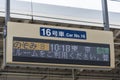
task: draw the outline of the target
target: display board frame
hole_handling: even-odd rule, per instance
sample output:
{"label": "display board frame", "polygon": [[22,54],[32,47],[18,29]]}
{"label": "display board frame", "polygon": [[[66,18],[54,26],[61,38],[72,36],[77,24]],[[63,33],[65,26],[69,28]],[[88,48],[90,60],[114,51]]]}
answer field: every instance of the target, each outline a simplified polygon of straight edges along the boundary
{"label": "display board frame", "polygon": [[[114,50],[113,37],[113,33],[109,31],[92,30],[88,29],[73,28],[57,26],[46,25],[32,24],[20,23],[12,22],[8,22],[7,36],[7,40],[6,57],[6,64],[10,65],[14,64],[13,65],[17,64],[15,65],[21,65],[42,66],[61,67],[78,68],[114,68],[115,66]],[[13,61],[13,53],[12,55],[13,51],[13,37],[29,38],[36,39],[41,39],[50,40],[61,41],[76,42],[85,43],[104,44],[108,44],[110,48],[110,65],[108,66],[87,65],[66,64],[62,63],[64,64],[48,63],[43,63],[31,62]],[[51,36],[42,36],[40,33],[40,27],[44,28],[44,27],[49,29],[50,28],[54,29],[71,30],[78,31],[82,31],[86,32],[86,38],[82,39],[77,39],[70,37],[72,38],[60,37],[62,38]]]}

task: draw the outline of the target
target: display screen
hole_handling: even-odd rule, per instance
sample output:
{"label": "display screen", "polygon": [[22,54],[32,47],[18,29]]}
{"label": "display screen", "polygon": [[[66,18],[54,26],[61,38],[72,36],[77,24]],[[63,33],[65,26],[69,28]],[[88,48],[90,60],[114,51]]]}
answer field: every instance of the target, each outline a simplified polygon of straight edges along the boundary
{"label": "display screen", "polygon": [[55,40],[37,39],[29,38],[17,37],[13,37],[13,62],[26,62],[39,63],[43,63],[60,64],[64,64],[81,65],[99,66],[110,66],[110,48],[109,44],[105,44],[89,43],[77,42],[71,41]]}

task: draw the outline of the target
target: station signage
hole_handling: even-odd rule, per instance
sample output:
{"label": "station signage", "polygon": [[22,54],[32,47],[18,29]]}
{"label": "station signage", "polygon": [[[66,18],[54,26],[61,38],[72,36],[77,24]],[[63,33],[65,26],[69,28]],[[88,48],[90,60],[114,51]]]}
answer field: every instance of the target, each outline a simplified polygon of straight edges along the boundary
{"label": "station signage", "polygon": [[72,30],[62,29],[50,28],[40,27],[40,35],[43,36],[52,37],[65,38],[78,39],[86,39],[86,33],[87,32],[83,31],[78,30],[80,31],[76,30]]}
{"label": "station signage", "polygon": [[7,36],[7,44],[6,63],[9,64],[15,64],[26,65],[28,64],[32,66],[34,65],[35,67],[36,65],[43,66],[49,66],[62,67],[81,68],[95,68],[93,67],[100,68],[114,68],[114,51],[113,40],[113,36],[112,32],[106,31],[92,30],[75,28],[59,27],[48,25],[49,26],[44,25],[30,24],[20,23],[10,22],[8,23]]}

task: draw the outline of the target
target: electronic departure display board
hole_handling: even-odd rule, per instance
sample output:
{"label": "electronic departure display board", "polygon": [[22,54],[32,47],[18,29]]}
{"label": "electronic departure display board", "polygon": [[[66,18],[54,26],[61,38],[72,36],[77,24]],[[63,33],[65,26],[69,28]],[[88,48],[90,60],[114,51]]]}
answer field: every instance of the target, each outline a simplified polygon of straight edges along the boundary
{"label": "electronic departure display board", "polygon": [[8,22],[7,34],[6,43],[6,54],[4,54],[6,61],[5,59],[5,64],[10,66],[11,65],[24,66],[28,66],[30,67],[35,66],[40,67],[38,66],[49,67],[56,67],[75,68],[92,68],[98,69],[96,68],[102,69],[106,69],[114,68],[115,66],[114,50],[113,37],[113,33],[109,31],[92,30],[88,29],[72,28],[46,25],[18,23],[12,22]]}
{"label": "electronic departure display board", "polygon": [[71,42],[65,41],[51,40],[39,39],[23,38],[17,37],[13,37],[13,61],[28,62],[46,63],[64,64],[74,64],[85,65],[89,65],[110,66],[110,46],[107,44],[101,44],[89,43]]}

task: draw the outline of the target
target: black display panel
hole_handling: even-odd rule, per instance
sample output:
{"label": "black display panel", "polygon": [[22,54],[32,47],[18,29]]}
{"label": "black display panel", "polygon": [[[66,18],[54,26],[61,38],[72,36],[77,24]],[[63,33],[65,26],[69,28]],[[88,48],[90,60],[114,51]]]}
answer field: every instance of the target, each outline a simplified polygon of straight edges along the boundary
{"label": "black display panel", "polygon": [[13,37],[13,62],[25,62],[42,63],[47,63],[60,64],[64,64],[81,65],[99,66],[110,66],[110,45],[108,44],[100,44],[92,43],[74,42],[70,41],[52,40],[39,39],[27,38],[17,37]]}

